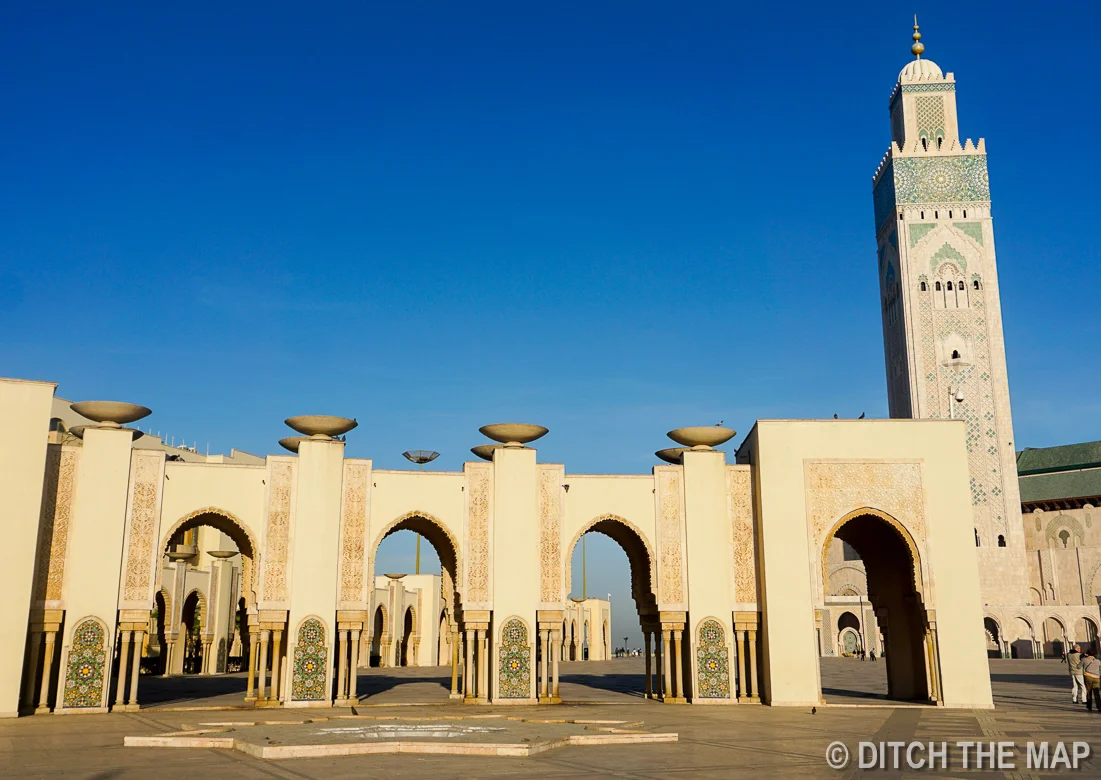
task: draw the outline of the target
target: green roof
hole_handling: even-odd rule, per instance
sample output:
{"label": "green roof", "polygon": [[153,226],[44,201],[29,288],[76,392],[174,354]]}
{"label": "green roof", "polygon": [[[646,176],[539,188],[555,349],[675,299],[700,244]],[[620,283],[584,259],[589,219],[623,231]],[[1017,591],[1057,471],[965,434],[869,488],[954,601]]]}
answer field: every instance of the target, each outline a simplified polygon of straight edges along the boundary
{"label": "green roof", "polygon": [[1019,484],[1022,503],[1038,503],[1048,501],[1088,498],[1101,496],[1101,468],[1088,470],[1020,476]]}
{"label": "green roof", "polygon": [[1083,443],[1044,448],[1026,448],[1017,454],[1017,471],[1020,476],[1090,468],[1101,468],[1101,441]]}

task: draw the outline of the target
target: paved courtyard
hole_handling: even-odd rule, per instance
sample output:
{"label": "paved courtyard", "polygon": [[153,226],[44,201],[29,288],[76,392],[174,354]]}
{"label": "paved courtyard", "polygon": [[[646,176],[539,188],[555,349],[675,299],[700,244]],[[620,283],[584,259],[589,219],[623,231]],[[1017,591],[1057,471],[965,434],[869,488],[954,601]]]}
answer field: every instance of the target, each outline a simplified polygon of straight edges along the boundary
{"label": "paved courtyard", "polygon": [[[842,772],[829,769],[825,762],[826,747],[836,739],[845,742],[855,754],[858,741],[1012,741],[1023,747],[1026,741],[1082,740],[1101,751],[1101,714],[1090,714],[1070,703],[1065,667],[1058,661],[990,661],[997,708],[994,712],[946,711],[930,707],[890,707],[874,696],[885,688],[883,665],[844,659],[824,659],[821,672],[827,701],[842,706],[823,706],[816,711],[748,705],[718,707],[661,705],[639,696],[641,664],[636,658],[603,662],[563,664],[562,694],[569,703],[556,707],[468,707],[446,703],[446,673],[439,668],[370,670],[359,678],[366,696],[354,712],[373,721],[421,719],[425,722],[453,720],[472,713],[531,719],[612,720],[642,723],[645,731],[679,734],[677,743],[565,747],[530,758],[415,755],[381,755],[263,760],[226,749],[123,747],[124,738],[193,729],[206,722],[237,723],[263,721],[300,721],[304,718],[354,714],[351,710],[201,710],[188,708],[240,704],[240,695],[224,690],[236,684],[236,677],[142,681],[154,695],[160,685],[161,701],[142,712],[81,716],[36,716],[0,722],[0,778],[81,778],[92,780],[123,778],[458,778],[481,777],[568,778],[587,776],[634,778],[849,777],[860,773],[851,766]],[[1075,772],[1027,772],[1021,755],[1016,772],[983,772],[986,777],[1065,776],[1101,777],[1101,759],[1088,760]],[[291,727],[249,728],[252,739],[278,744]],[[197,689],[209,696],[198,699],[170,689],[181,684]],[[971,775],[975,772],[922,772],[934,776]],[[899,772],[877,771],[877,777],[901,776]]]}

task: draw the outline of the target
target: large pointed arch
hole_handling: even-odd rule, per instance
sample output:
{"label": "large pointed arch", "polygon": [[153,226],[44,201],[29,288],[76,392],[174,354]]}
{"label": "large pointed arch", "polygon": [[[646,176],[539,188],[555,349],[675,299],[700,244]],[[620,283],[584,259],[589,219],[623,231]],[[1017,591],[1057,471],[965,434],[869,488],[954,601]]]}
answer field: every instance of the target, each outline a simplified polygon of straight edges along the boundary
{"label": "large pointed arch", "polygon": [[575,548],[584,534],[591,532],[601,533],[619,544],[627,556],[630,569],[632,595],[640,614],[657,614],[656,581],[656,558],[651,546],[640,529],[624,517],[609,513],[596,516],[579,529],[569,543],[564,556],[565,576],[563,582],[568,591],[572,582],[572,558]]}
{"label": "large pointed arch", "polygon": [[255,603],[254,572],[258,567],[259,547],[255,538],[246,525],[234,513],[215,507],[204,507],[193,511],[177,519],[162,538],[159,550],[159,556],[166,554],[172,539],[179,534],[200,526],[208,526],[220,531],[231,538],[241,554],[242,563],[243,594],[249,607]]}
{"label": "large pointed arch", "polygon": [[889,698],[909,700],[936,701],[939,697],[938,666],[935,632],[927,611],[920,550],[912,535],[896,518],[877,508],[863,507],[846,514],[836,521],[824,538],[819,553],[824,577],[829,547],[835,536],[854,548],[864,564],[867,577],[868,595],[885,641]]}
{"label": "large pointed arch", "polygon": [[462,557],[459,542],[444,523],[430,513],[415,510],[407,512],[388,523],[375,538],[370,549],[369,564],[369,582],[373,582],[375,562],[379,546],[388,536],[403,530],[411,530],[423,537],[431,544],[440,560],[443,573],[441,586],[443,590],[442,596],[454,620],[461,612]]}

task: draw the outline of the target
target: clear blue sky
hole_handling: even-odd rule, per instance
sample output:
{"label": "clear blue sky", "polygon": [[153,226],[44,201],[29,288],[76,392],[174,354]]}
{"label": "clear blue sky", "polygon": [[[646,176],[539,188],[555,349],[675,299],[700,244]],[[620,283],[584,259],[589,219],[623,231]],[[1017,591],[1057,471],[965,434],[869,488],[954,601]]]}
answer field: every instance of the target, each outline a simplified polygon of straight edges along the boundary
{"label": "clear blue sky", "polygon": [[[1101,438],[1098,195],[1100,111],[1095,97],[1097,4],[981,2],[923,8],[889,3],[346,4],[178,5],[8,3],[0,30],[4,117],[0,132],[0,375],[57,381],[63,397],[133,400],[155,410],[146,425],[212,451],[274,452],[289,414],[328,413],[359,417],[347,454],[403,468],[402,450],[428,447],[444,453],[434,467],[458,469],[485,423],[519,419],[549,426],[539,457],[575,472],[645,472],[670,428],[723,420],[743,434],[761,417],[887,416],[869,179],[888,144],[887,97],[909,54],[910,13],[920,11],[927,56],[957,75],[961,134],[988,141],[1017,445],[1039,446]],[[625,557],[596,549],[590,556],[590,591],[627,598]],[[614,633],[638,632],[620,608]],[[408,542],[396,537],[390,546],[411,565]]]}

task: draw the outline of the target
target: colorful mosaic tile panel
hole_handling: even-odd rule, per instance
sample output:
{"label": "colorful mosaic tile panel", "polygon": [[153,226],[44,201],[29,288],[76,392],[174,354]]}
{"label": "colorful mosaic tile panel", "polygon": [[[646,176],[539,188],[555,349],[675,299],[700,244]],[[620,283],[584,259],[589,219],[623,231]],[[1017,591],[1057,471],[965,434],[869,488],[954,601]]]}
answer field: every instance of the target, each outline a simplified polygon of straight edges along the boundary
{"label": "colorful mosaic tile panel", "polygon": [[292,690],[292,699],[298,701],[314,701],[329,699],[326,691],[327,669],[327,652],[325,638],[325,627],[317,618],[309,618],[300,625],[294,655]]}
{"label": "colorful mosaic tile panel", "polygon": [[498,694],[500,698],[531,698],[531,650],[528,638],[528,630],[521,620],[514,618],[505,623],[501,633],[500,662],[499,674],[500,680]]}
{"label": "colorful mosaic tile panel", "polygon": [[89,618],[78,624],[73,633],[71,648],[69,652],[64,697],[64,706],[69,708],[98,707],[102,706],[105,677],[106,652],[104,628],[99,621]]}
{"label": "colorful mosaic tile panel", "polygon": [[698,678],[697,690],[700,697],[714,699],[730,698],[730,683],[728,650],[725,639],[725,629],[717,620],[706,620],[698,629],[697,656]]}
{"label": "colorful mosaic tile panel", "polygon": [[978,154],[956,156],[916,157],[899,157],[893,161],[895,185],[897,204],[909,204],[972,202],[986,202],[990,200],[989,181],[986,156]]}

